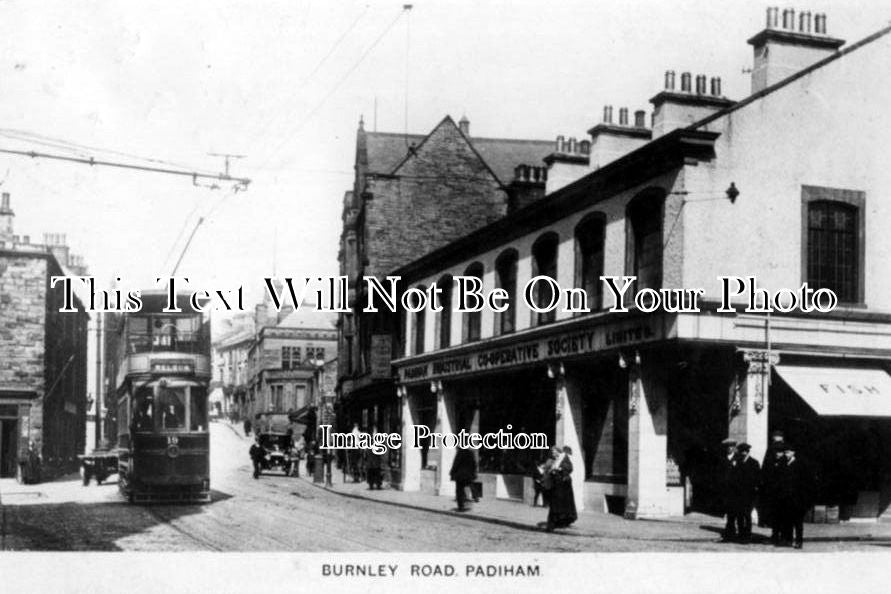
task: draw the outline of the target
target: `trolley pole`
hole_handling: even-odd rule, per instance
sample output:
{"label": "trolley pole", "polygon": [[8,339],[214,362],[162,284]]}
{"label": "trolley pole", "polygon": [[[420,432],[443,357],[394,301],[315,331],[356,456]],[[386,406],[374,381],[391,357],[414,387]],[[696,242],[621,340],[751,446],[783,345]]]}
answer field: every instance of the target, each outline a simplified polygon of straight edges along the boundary
{"label": "trolley pole", "polygon": [[105,383],[104,372],[105,347],[104,334],[104,316],[103,312],[96,312],[96,382],[95,405],[95,448],[99,448],[105,433],[104,428],[104,416],[102,413],[105,401],[104,394]]}

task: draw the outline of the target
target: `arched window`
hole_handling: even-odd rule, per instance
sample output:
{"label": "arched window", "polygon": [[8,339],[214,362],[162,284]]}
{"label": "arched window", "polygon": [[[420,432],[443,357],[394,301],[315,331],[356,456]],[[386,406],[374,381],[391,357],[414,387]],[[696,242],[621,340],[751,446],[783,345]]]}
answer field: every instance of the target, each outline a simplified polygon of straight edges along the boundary
{"label": "arched window", "polygon": [[814,200],[807,203],[807,248],[806,279],[809,286],[814,289],[823,288],[832,290],[838,298],[839,302],[856,303],[860,301],[860,234],[859,209],[854,205],[841,202],[822,200]]}
{"label": "arched window", "polygon": [[[471,342],[479,340],[481,336],[481,311],[475,312],[465,312],[463,315],[462,326],[463,342]],[[484,271],[483,266],[480,262],[476,262],[468,266],[464,272],[464,276],[478,277],[482,283]]]}
{"label": "arched window", "polygon": [[626,264],[629,274],[636,276],[635,292],[645,288],[662,289],[663,213],[665,191],[658,189],[650,189],[638,195],[628,206],[626,212],[628,239],[626,246]]}
{"label": "arched window", "polygon": [[518,263],[518,253],[514,248],[503,251],[495,262],[496,274],[496,286],[505,290],[508,295],[508,308],[505,312],[495,313],[495,335],[510,333],[515,330],[517,269]]}
{"label": "arched window", "polygon": [[[425,326],[426,320],[426,308],[425,308],[413,314],[414,318],[414,325],[412,339],[412,353],[417,355],[424,353]],[[422,286],[418,286],[417,289],[421,291],[426,289]],[[412,303],[412,306],[416,306],[418,303]]]}
{"label": "arched window", "polygon": [[[556,280],[557,274],[557,258],[559,238],[555,232],[548,232],[538,238],[532,247],[532,261],[533,267],[532,274],[533,278],[537,276],[547,276]],[[557,298],[550,283],[540,281],[534,284],[533,300],[540,307],[546,307],[553,299]],[[533,312],[532,326],[554,322],[556,318],[556,307],[550,311],[541,313]]]}
{"label": "arched window", "polygon": [[439,327],[435,330],[438,338],[438,348],[442,349],[450,347],[451,341],[452,301],[453,281],[451,275],[445,275],[437,281],[436,285],[441,291],[438,304],[443,310],[437,314],[436,320]]}
{"label": "arched window", "polygon": [[602,307],[602,292],[603,286],[600,278],[604,272],[605,216],[601,213],[593,213],[585,217],[575,228],[575,256],[576,260],[575,273],[575,287],[583,289],[587,293],[588,307],[591,311],[599,311]]}

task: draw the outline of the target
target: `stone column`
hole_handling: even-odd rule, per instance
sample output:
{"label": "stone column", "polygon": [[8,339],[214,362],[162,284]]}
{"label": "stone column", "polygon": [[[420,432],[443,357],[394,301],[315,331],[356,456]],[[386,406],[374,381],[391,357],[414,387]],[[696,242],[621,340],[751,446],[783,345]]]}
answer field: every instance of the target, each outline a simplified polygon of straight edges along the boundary
{"label": "stone column", "polygon": [[582,401],[581,387],[578,381],[566,376],[565,370],[562,363],[556,363],[548,366],[548,376],[555,379],[556,403],[555,417],[556,421],[554,445],[560,447],[569,446],[572,450],[572,461],[573,465],[572,482],[574,496],[577,510],[584,510],[584,488],[585,476],[583,454],[581,442],[582,430]]}
{"label": "stone column", "polygon": [[732,383],[731,388],[729,414],[728,437],[739,442],[745,442],[751,445],[751,456],[760,462],[766,453],[768,437],[768,385],[771,366],[777,364],[779,360],[778,355],[765,351],[751,350],[743,352],[743,363]]}
{"label": "stone column", "polygon": [[625,517],[629,519],[669,516],[669,501],[666,483],[667,433],[667,398],[664,382],[655,374],[656,363],[641,363],[639,354],[635,353],[633,362],[628,360],[629,376],[628,479]]}
{"label": "stone column", "polygon": [[[436,394],[437,402],[436,422],[434,432],[443,433],[456,433],[456,416],[454,396],[447,388],[443,388],[441,382],[437,382],[437,390]],[[450,470],[455,457],[455,450],[451,448],[439,448],[438,476],[437,493],[441,496],[454,497],[454,485],[450,478]]]}
{"label": "stone column", "polygon": [[417,404],[418,395],[410,389],[406,389],[401,400],[402,408],[402,454],[401,458],[402,464],[401,472],[402,476],[401,490],[408,491],[420,491],[421,463],[421,450],[413,447],[414,427],[418,421]]}

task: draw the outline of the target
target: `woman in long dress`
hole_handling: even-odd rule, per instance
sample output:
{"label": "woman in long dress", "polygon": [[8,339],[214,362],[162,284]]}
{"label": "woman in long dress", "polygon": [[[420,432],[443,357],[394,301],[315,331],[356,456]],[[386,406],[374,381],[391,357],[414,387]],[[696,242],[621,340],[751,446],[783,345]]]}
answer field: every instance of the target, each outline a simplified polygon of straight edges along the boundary
{"label": "woman in long dress", "polygon": [[577,520],[577,515],[571,478],[573,467],[570,457],[573,451],[568,446],[564,447],[562,452],[554,445],[551,450],[552,463],[549,468],[551,487],[549,502],[549,511],[547,521],[547,530],[552,531],[556,528],[561,528],[569,526]]}

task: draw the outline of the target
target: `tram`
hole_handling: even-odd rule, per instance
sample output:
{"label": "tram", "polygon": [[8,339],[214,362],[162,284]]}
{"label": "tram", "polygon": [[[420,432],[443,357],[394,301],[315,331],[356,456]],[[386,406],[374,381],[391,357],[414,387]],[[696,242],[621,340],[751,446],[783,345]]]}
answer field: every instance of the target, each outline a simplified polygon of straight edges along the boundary
{"label": "tram", "polygon": [[177,306],[183,311],[175,313],[164,312],[168,297],[166,293],[147,292],[142,294],[143,307],[139,312],[125,313],[119,320],[116,360],[117,428],[119,464],[119,490],[131,503],[174,502],[206,502],[210,500],[208,402],[208,387],[211,376],[210,351],[210,325],[202,313],[191,308],[185,295],[178,297]]}

